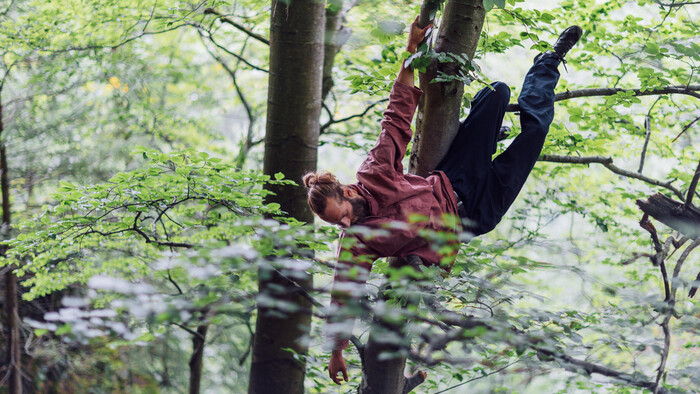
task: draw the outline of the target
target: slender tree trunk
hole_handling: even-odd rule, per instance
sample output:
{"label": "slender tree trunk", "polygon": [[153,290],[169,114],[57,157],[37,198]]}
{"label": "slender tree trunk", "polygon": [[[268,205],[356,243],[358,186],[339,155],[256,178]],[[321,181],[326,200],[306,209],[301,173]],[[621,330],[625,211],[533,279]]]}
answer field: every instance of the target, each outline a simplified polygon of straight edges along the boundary
{"label": "slender tree trunk", "polygon": [[[13,394],[22,394],[21,369],[21,357],[19,333],[19,322],[17,288],[17,281],[13,267],[8,267],[8,271],[5,275],[5,309],[8,338],[6,353],[6,362],[9,369],[9,392]],[[0,186],[2,198],[2,227],[0,231],[4,239],[9,234],[11,223],[11,214],[9,196],[9,182],[6,152],[6,148],[3,140],[4,122],[2,115],[2,103],[0,98]],[[6,251],[5,247],[1,247],[0,252],[4,255]]]}
{"label": "slender tree trunk", "polygon": [[354,6],[356,0],[345,0],[331,6],[326,9],[325,35],[323,72],[322,87],[322,100],[325,100],[330,91],[334,85],[332,71],[335,57],[351,35],[351,30],[342,24],[347,11]]}
{"label": "slender tree trunk", "polygon": [[[463,93],[463,83],[460,81],[429,83],[438,75],[438,71],[453,75],[459,70],[454,63],[438,63],[435,59],[425,73],[420,75],[420,87],[424,92],[418,110],[413,149],[411,154],[409,172],[426,177],[439,163],[447,151],[459,127],[459,114]],[[460,55],[464,54],[473,59],[483,25],[485,16],[482,0],[447,1],[435,45],[435,51]],[[424,3],[434,3],[434,1],[426,0]],[[430,11],[423,7],[422,13]]]}
{"label": "slender tree trunk", "polygon": [[208,324],[198,325],[196,332],[198,334],[193,336],[192,340],[193,344],[193,349],[189,364],[190,371],[189,394],[198,394],[200,390],[203,361],[203,355],[205,346],[206,336],[208,328]]}
{"label": "slender tree trunk", "polygon": [[[416,119],[416,127],[413,146],[410,159],[409,172],[426,177],[437,165],[447,151],[458,129],[460,107],[462,102],[463,82],[429,83],[438,75],[438,71],[454,75],[459,69],[453,64],[433,61],[425,74],[419,74],[420,86],[424,93],[420,102]],[[447,1],[435,45],[436,52],[446,52],[454,54],[465,54],[472,59],[476,49],[484,21],[485,13],[482,0]],[[393,347],[375,341],[379,335],[372,335],[376,329],[384,329],[375,325],[364,350],[363,380],[360,390],[360,394],[399,394],[410,391],[415,384],[404,377],[405,357],[398,355],[394,358],[380,359],[380,354],[387,352],[397,352]],[[436,0],[424,0],[419,21],[423,26],[432,21],[437,8],[442,1]],[[401,266],[408,264],[405,260],[393,258],[389,264]]]}
{"label": "slender tree trunk", "polygon": [[[299,182],[303,174],[316,169],[321,99],[325,14],[324,3],[316,0],[295,0],[291,2],[273,1],[272,8],[270,42],[270,64],[266,135],[265,139],[264,174],[272,175],[282,172],[286,178]],[[299,307],[297,311],[279,311],[267,303],[258,306],[249,389],[249,393],[302,393],[305,373],[305,364],[302,359],[296,359],[289,349],[301,354],[306,353],[308,348],[306,341],[309,332],[311,317],[311,305],[298,289],[311,289],[312,279],[309,274],[302,280],[295,280],[297,286],[288,279],[284,272],[261,267],[259,271],[259,293],[282,302],[290,302]],[[275,193],[267,201],[279,203],[282,210],[300,221],[313,223],[313,216],[306,202],[304,187],[283,185],[271,185],[268,189]]]}
{"label": "slender tree trunk", "polygon": [[[363,354],[363,365],[362,382],[359,391],[360,394],[401,394],[403,385],[405,380],[404,373],[406,357],[397,353],[402,350],[400,346],[383,342],[381,337],[386,337],[386,330],[397,331],[401,329],[398,327],[387,327],[385,323],[380,322],[375,319],[373,323],[368,341],[362,350]],[[393,353],[395,357],[386,358]]]}

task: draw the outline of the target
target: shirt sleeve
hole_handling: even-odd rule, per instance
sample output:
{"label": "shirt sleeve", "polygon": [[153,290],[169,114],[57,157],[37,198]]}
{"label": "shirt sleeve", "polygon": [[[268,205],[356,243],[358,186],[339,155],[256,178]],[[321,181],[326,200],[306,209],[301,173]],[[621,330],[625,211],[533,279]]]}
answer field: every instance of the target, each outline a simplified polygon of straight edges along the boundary
{"label": "shirt sleeve", "polygon": [[[395,186],[397,182],[404,182],[402,160],[405,156],[408,144],[412,138],[411,121],[415,113],[422,91],[418,88],[395,82],[390,95],[388,107],[385,111],[381,125],[382,129],[377,142],[357,172],[358,181],[364,185],[375,195],[380,199],[384,196],[395,196]],[[388,201],[379,201],[383,204]]]}
{"label": "shirt sleeve", "polygon": [[327,334],[333,343],[333,350],[347,349],[354,324],[354,317],[350,317],[338,310],[350,302],[357,302],[363,297],[365,292],[364,288],[376,256],[368,252],[366,248],[359,244],[357,238],[347,236],[343,231],[339,241],[337,261],[331,295],[331,310],[327,322]]}

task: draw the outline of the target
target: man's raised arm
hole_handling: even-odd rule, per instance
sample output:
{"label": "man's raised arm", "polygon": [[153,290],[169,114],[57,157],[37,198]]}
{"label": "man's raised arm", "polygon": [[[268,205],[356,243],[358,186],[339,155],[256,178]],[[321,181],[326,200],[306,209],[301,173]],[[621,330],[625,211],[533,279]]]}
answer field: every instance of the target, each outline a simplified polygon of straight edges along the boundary
{"label": "man's raised arm", "polygon": [[[432,23],[423,28],[418,27],[418,16],[410,26],[409,38],[406,50],[413,55],[422,41],[424,40],[427,30],[432,27]],[[396,81],[408,86],[413,87],[415,78],[413,68],[409,65],[407,68],[402,62]]]}

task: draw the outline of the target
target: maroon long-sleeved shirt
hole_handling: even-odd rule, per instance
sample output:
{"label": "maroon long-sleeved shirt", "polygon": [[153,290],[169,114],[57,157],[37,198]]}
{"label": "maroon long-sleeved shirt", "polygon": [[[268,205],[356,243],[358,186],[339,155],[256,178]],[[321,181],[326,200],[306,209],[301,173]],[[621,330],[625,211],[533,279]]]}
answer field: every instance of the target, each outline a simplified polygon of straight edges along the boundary
{"label": "maroon long-sleeved shirt", "polygon": [[[338,251],[338,263],[335,271],[332,304],[343,304],[338,298],[339,294],[354,296],[359,285],[364,284],[375,259],[381,257],[405,257],[412,254],[421,257],[426,264],[433,265],[439,264],[450,270],[457,248],[441,248],[441,244],[425,239],[425,230],[437,232],[446,231],[457,233],[460,229],[458,220],[450,220],[447,216],[457,217],[456,199],[451,183],[442,171],[434,171],[427,178],[403,172],[402,162],[412,135],[410,124],[423,90],[396,82],[391,91],[388,107],[381,122],[382,129],[377,142],[357,172],[357,183],[350,185],[368,202],[369,214],[361,224],[341,233]],[[343,335],[335,335],[335,349],[344,349],[349,345]],[[416,221],[414,215],[419,215],[423,220]]]}

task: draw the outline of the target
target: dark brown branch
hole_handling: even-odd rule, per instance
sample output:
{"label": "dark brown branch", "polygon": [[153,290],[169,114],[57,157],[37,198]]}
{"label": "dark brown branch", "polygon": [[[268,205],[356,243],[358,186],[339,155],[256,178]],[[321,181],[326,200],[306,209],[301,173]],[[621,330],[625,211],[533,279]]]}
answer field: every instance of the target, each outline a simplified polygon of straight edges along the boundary
{"label": "dark brown branch", "polygon": [[622,169],[614,165],[611,157],[594,156],[586,157],[562,156],[544,154],[539,157],[538,161],[574,164],[600,164],[607,168],[614,173],[630,178],[634,178],[653,185],[665,188],[671,191],[677,196],[682,199],[684,196],[680,190],[672,186],[670,182],[664,182],[630,171]]}
{"label": "dark brown branch", "polygon": [[175,280],[172,278],[170,269],[168,269],[168,280],[175,286],[181,296],[183,293],[183,291],[182,290]]}
{"label": "dark brown branch", "polygon": [[[688,297],[691,298],[696,294],[698,287],[698,285],[696,284],[692,286],[689,292]],[[699,272],[696,277],[695,282],[700,282],[700,272]]]}
{"label": "dark brown branch", "polygon": [[426,0],[422,2],[419,17],[418,26],[424,27],[433,22],[435,18],[436,13],[444,1],[442,0]]}
{"label": "dark brown branch", "polygon": [[644,127],[645,125],[645,142],[644,142],[640,159],[639,167],[637,172],[641,174],[643,169],[644,164],[647,150],[651,134],[651,118],[649,114],[645,118]]}
{"label": "dark brown branch", "polygon": [[[248,66],[254,70],[261,71],[265,73],[269,73],[269,71],[253,64],[241,56],[237,54],[232,52],[217,42],[209,30],[205,29],[199,25],[195,24],[189,24],[193,27],[199,32],[200,37],[204,38],[204,34],[201,32],[203,31],[207,33],[206,38],[213,44],[218,48],[228,54],[234,57]],[[211,50],[205,45],[206,50],[218,61],[221,63],[215,56]]]}
{"label": "dark brown branch", "polygon": [[674,142],[688,130],[693,124],[699,120],[700,120],[700,116],[697,117],[686,125],[682,130],[672,141],[673,142]]}
{"label": "dark brown branch", "polygon": [[7,16],[8,13],[12,8],[15,2],[15,0],[12,0],[10,3],[2,13],[0,13],[0,16]]}
{"label": "dark brown branch", "polygon": [[700,238],[700,211],[694,207],[683,204],[661,194],[657,194],[651,196],[646,200],[637,200],[637,204],[642,211],[652,217],[669,227],[692,239]]}
{"label": "dark brown branch", "polygon": [[[646,90],[636,89],[608,88],[601,88],[583,89],[563,92],[555,94],[555,101],[559,101],[583,97],[595,97],[616,95],[619,92],[633,92],[635,96],[646,96],[670,94],[685,94],[700,99],[700,85],[675,85],[657,89]],[[509,104],[506,108],[506,112],[515,112],[520,110],[519,104]]]}
{"label": "dark brown branch", "polygon": [[207,8],[204,10],[204,14],[209,14],[216,15],[218,19],[219,19],[223,22],[228,24],[234,27],[252,38],[256,39],[256,40],[269,46],[270,43],[269,40],[249,30],[248,29],[223,15],[212,8]]}
{"label": "dark brown branch", "polygon": [[690,2],[674,3],[676,2],[668,3],[663,3],[659,1],[656,1],[656,3],[663,7],[678,8],[688,5],[696,5],[700,4],[700,2]]}
{"label": "dark brown branch", "polygon": [[419,371],[404,380],[404,385],[402,389],[402,394],[406,394],[410,393],[413,389],[425,381],[427,375],[424,371]]}
{"label": "dark brown branch", "polygon": [[648,146],[651,134],[651,115],[652,111],[656,104],[660,101],[662,97],[658,97],[654,102],[649,109],[645,118],[644,127],[645,125],[645,140],[642,151],[640,159],[640,163],[639,168],[637,172],[641,174],[643,169],[644,164]]}
{"label": "dark brown branch", "polygon": [[[516,340],[518,345],[522,345],[523,340],[530,345],[528,346],[554,360],[568,364],[573,365],[589,374],[595,373],[623,381],[630,385],[653,390],[657,385],[653,382],[640,380],[632,375],[619,371],[589,362],[578,360],[566,354],[561,350],[552,350],[550,346],[542,347],[540,338],[531,336],[524,332],[513,330],[510,332],[521,339]],[[451,325],[455,325],[463,328],[466,326],[472,327],[483,326],[493,330],[489,323],[473,318],[465,318],[463,322],[450,322]],[[411,358],[423,361],[432,361],[436,363],[440,361],[445,362],[449,362],[449,360],[437,360],[427,359],[414,352],[410,352]],[[455,338],[462,338],[452,335],[450,335]],[[660,386],[659,390],[664,390]]]}
{"label": "dark brown branch", "polygon": [[[636,379],[634,376],[599,365],[589,362],[579,360],[565,354],[558,354],[549,350],[538,349],[542,352],[556,359],[575,366],[581,368],[589,374],[595,373],[620,380],[634,386],[653,390],[657,385],[653,382],[649,382]],[[659,393],[666,393],[665,389],[659,386]]]}
{"label": "dark brown branch", "polygon": [[687,208],[693,207],[691,203],[700,177],[700,162],[699,162],[697,167],[695,173],[688,190],[687,195],[684,206]]}
{"label": "dark brown branch", "polygon": [[179,323],[173,322],[170,323],[182,329],[190,334],[194,337],[197,337],[201,339],[204,339],[204,337],[199,333]]}
{"label": "dark brown branch", "polygon": [[382,99],[371,104],[361,113],[349,116],[338,120],[333,120],[331,111],[324,104],[324,108],[325,108],[330,118],[331,119],[320,127],[320,132],[321,134],[329,127],[334,124],[345,122],[355,118],[362,117],[366,115],[372,108],[381,103],[387,102],[389,99]]}

